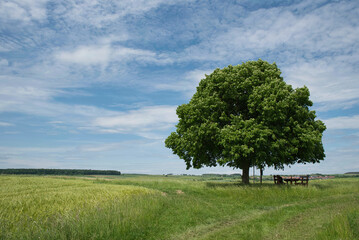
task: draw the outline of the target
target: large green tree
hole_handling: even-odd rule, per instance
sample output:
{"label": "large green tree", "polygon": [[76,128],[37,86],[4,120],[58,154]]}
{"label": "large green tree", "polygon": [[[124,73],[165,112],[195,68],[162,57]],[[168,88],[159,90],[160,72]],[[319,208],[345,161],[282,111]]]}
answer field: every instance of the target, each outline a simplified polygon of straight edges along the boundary
{"label": "large green tree", "polygon": [[317,163],[325,157],[322,141],[322,135],[326,127],[322,121],[316,119],[315,112],[308,108],[313,105],[309,98],[309,91],[307,87],[294,89],[283,81],[280,70],[275,63],[271,64],[260,59],[256,61],[251,61],[235,66],[231,66],[221,69],[217,69],[211,74],[202,79],[195,93],[189,103],[181,105],[177,108],[178,122],[176,132],[172,132],[165,142],[166,146],[186,162],[187,168],[200,168],[204,166],[228,166],[242,169],[242,183],[249,184],[249,167],[254,166],[260,167],[271,166],[280,170],[286,165],[291,165],[297,163]]}

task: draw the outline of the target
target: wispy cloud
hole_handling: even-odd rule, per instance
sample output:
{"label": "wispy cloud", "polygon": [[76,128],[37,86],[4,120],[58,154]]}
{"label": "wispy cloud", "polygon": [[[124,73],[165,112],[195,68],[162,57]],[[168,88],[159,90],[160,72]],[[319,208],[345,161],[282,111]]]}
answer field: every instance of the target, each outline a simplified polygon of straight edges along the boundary
{"label": "wispy cloud", "polygon": [[56,53],[55,52],[55,57],[60,60],[65,62],[72,63],[87,65],[98,64],[107,64],[110,59],[111,49],[107,46],[103,46],[99,47],[95,46],[81,46],[76,49],[72,51],[63,51]]}
{"label": "wispy cloud", "polygon": [[112,133],[126,133],[137,132],[139,135],[152,137],[155,136],[150,133],[156,130],[167,130],[173,127],[178,120],[176,113],[176,106],[151,106],[149,107],[143,107],[137,110],[131,110],[127,112],[118,113],[114,116],[108,117],[100,117],[96,118],[93,122],[93,126],[98,128],[102,131]]}
{"label": "wispy cloud", "polygon": [[23,0],[13,0],[9,1],[0,1],[0,19],[3,21],[18,21],[27,23],[33,20],[40,21],[46,19],[46,6],[47,0],[39,0],[35,1]]}
{"label": "wispy cloud", "polygon": [[[76,129],[83,131],[99,132],[104,133],[122,133],[138,135],[148,138],[162,138],[155,132],[166,130],[172,127],[176,123],[177,119],[175,112],[176,106],[145,106],[135,110],[121,111],[116,111],[90,105],[63,104],[53,100],[59,93],[55,90],[26,87],[8,87],[0,89],[0,99],[4,99],[0,103],[0,113],[12,112],[44,117],[52,119],[49,123],[54,126],[59,124],[63,124],[70,127],[71,130]],[[3,122],[0,126],[9,126]]]}
{"label": "wispy cloud", "polygon": [[[0,66],[8,66],[9,63],[8,62],[6,59],[0,59]],[[1,50],[0,49],[0,51],[1,51]]]}
{"label": "wispy cloud", "polygon": [[127,15],[135,15],[142,14],[163,4],[169,5],[179,3],[182,1],[174,0],[153,0],[149,1],[145,0],[133,1],[119,1],[111,2],[96,0],[92,1],[83,1],[79,2],[71,1],[63,1],[59,3],[59,10],[56,11],[58,15],[62,15],[64,19],[69,22],[81,23],[85,24],[89,24],[93,25],[97,27],[102,27],[112,22],[117,22],[121,18]]}
{"label": "wispy cloud", "polygon": [[355,115],[353,116],[346,116],[336,117],[324,120],[323,120],[325,123],[328,129],[332,130],[339,129],[359,129],[359,115]]}
{"label": "wispy cloud", "polygon": [[[329,3],[313,9],[308,8],[314,3],[306,0],[305,4],[275,7],[267,9],[260,9],[252,12],[247,16],[243,18],[241,22],[235,25],[230,24],[222,26],[225,30],[208,38],[196,45],[191,46],[185,50],[183,57],[186,60],[199,60],[203,61],[207,60],[224,61],[256,58],[260,56],[268,55],[274,51],[281,53],[277,57],[279,61],[292,63],[303,54],[309,57],[315,57],[318,53],[328,52],[335,53],[350,52],[358,48],[358,33],[359,27],[352,18],[355,14],[358,4],[354,2],[339,2]],[[344,41],[342,36],[346,36]]]}
{"label": "wispy cloud", "polygon": [[356,54],[344,56],[342,55],[330,57],[325,57],[318,59],[299,61],[295,64],[283,68],[285,77],[289,83],[296,87],[299,87],[305,85],[310,89],[311,97],[318,105],[320,110],[326,111],[332,109],[345,108],[349,108],[359,103],[359,72],[355,63],[359,63],[359,59]]}
{"label": "wispy cloud", "polygon": [[0,122],[0,127],[3,127],[14,126],[14,124],[6,122]]}
{"label": "wispy cloud", "polygon": [[81,65],[98,65],[107,66],[111,62],[117,62],[124,63],[131,62],[142,63],[162,64],[169,63],[173,61],[164,55],[158,54],[154,52],[146,50],[123,47],[124,46],[96,45],[90,46],[80,46],[70,51],[59,51],[55,53],[55,57],[61,61],[71,64],[75,63]]}
{"label": "wispy cloud", "polygon": [[155,89],[162,90],[169,90],[177,92],[182,92],[186,94],[186,96],[190,97],[195,93],[196,89],[196,88],[201,80],[205,78],[205,74],[209,74],[214,70],[208,70],[210,69],[205,70],[197,69],[196,70],[192,70],[186,73],[185,74],[182,79],[175,81],[168,82],[164,83],[159,83],[154,86]]}

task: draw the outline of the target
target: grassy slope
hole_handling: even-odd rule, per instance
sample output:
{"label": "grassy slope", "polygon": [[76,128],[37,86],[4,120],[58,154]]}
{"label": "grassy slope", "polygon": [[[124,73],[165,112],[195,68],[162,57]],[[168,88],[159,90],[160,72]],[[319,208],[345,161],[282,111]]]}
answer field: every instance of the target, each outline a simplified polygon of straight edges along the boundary
{"label": "grassy slope", "polygon": [[309,187],[296,186],[278,187],[268,182],[263,185],[241,186],[232,181],[209,181],[205,178],[189,176],[185,177],[137,176],[124,175],[119,177],[85,179],[75,178],[69,179],[61,178],[0,176],[0,231],[0,239],[32,239],[36,238],[51,239],[275,239],[290,239],[302,237],[302,239],[359,239],[359,179],[339,179],[320,181],[311,181]]}

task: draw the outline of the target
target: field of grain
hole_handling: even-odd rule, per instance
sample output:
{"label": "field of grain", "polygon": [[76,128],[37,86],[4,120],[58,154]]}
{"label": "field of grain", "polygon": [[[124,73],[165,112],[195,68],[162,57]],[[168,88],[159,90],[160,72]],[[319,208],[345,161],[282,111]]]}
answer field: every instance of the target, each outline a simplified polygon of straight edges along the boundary
{"label": "field of grain", "polygon": [[113,177],[99,177],[23,176],[0,175],[0,239],[297,239],[359,239],[359,178],[334,179],[310,181],[309,186],[275,186],[270,182],[245,186],[238,184],[239,179],[220,179],[189,176],[147,176],[125,175]]}

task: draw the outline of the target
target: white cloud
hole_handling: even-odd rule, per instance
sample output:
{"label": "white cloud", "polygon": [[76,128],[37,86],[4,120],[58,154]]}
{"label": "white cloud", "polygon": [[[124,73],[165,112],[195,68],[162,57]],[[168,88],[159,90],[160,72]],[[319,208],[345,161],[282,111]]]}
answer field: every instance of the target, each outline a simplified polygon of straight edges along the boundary
{"label": "white cloud", "polygon": [[156,55],[156,53],[147,50],[135,49],[123,47],[115,47],[114,50],[114,57],[115,59],[120,61],[123,60],[145,60],[147,59],[151,61],[153,59],[155,59]]}
{"label": "white cloud", "polygon": [[173,61],[165,55],[161,54],[157,54],[151,51],[140,49],[129,48],[121,46],[102,45],[93,45],[91,46],[80,46],[70,51],[59,51],[55,53],[55,58],[61,61],[68,63],[73,63],[81,65],[99,65],[106,66],[112,62],[116,62],[125,63],[135,61],[138,63],[147,63],[160,64],[169,63]]}
{"label": "white cloud", "polygon": [[160,83],[155,85],[154,88],[160,90],[168,90],[180,92],[185,92],[186,96],[190,97],[195,93],[196,89],[196,88],[201,80],[205,78],[205,74],[209,74],[214,71],[212,70],[208,70],[196,69],[186,73],[183,78],[183,79],[173,82]]}
{"label": "white cloud", "polygon": [[72,63],[87,65],[98,64],[104,64],[106,65],[110,59],[111,50],[109,46],[99,46],[101,47],[93,46],[81,46],[76,49],[72,51],[61,51],[57,53],[55,53],[55,57],[60,60],[65,62]]}
{"label": "white cloud", "polygon": [[93,125],[94,127],[98,127],[104,131],[123,133],[137,132],[141,134],[150,134],[154,130],[166,130],[174,126],[174,125],[178,120],[176,113],[176,106],[152,106],[148,107],[143,107],[137,110],[132,110],[127,112],[123,112],[111,117],[99,117],[94,120]]}
{"label": "white cloud", "polygon": [[347,108],[351,107],[359,102],[359,73],[355,65],[350,64],[350,62],[359,62],[359,59],[353,55],[354,56],[346,56],[324,57],[317,60],[299,61],[295,64],[282,68],[286,81],[296,87],[301,87],[305,85],[308,87],[311,93],[311,99],[318,104],[319,110],[326,111],[330,109]]}
{"label": "white cloud", "polygon": [[323,120],[329,130],[340,129],[359,129],[359,115],[353,115],[355,116],[346,117],[348,116],[337,117],[324,120]]}
{"label": "white cloud", "polygon": [[116,112],[99,108],[94,106],[65,104],[54,101],[53,98],[59,95],[64,95],[63,91],[56,89],[43,87],[17,86],[19,87],[11,86],[5,86],[0,89],[0,112],[14,112],[38,116],[54,118],[56,122],[73,122],[74,125],[87,123],[89,118],[94,118],[98,116],[107,116],[114,115]]}
{"label": "white cloud", "polygon": [[46,12],[46,6],[47,0],[38,0],[34,1],[30,0],[13,0],[9,1],[0,1],[0,19],[7,21],[10,20],[16,20],[24,22],[28,22],[32,20],[42,21],[47,17]]}
{"label": "white cloud", "polygon": [[108,36],[100,37],[98,40],[99,44],[102,45],[108,45],[113,43],[124,42],[130,39],[128,33],[124,32],[119,32],[121,33],[106,35]]}
{"label": "white cloud", "polygon": [[109,2],[97,0],[92,0],[90,1],[84,1],[80,2],[70,1],[65,1],[61,3],[65,5],[61,8],[60,6],[56,13],[63,15],[65,20],[71,22],[90,24],[99,27],[105,26],[106,24],[117,21],[127,15],[131,14],[135,15],[142,14],[163,4],[171,5],[172,4],[180,3],[183,1],[173,0],[151,0],[123,1],[119,1]]}
{"label": "white cloud", "polygon": [[150,146],[159,142],[158,140],[128,140],[128,141],[105,143],[98,142],[89,144],[83,144],[77,147],[76,148],[77,151],[84,152],[84,153],[91,152],[105,152],[118,151],[122,151],[135,146],[140,146],[143,148],[147,146]]}
{"label": "white cloud", "polygon": [[17,112],[24,113],[32,115],[49,116],[55,116],[61,114],[61,109],[68,108],[69,111],[72,107],[63,107],[67,105],[64,105],[52,102],[52,98],[62,93],[62,91],[55,88],[50,88],[38,86],[34,85],[34,86],[29,85],[19,86],[11,85],[6,81],[0,83],[0,112]]}
{"label": "white cloud", "polygon": [[[349,52],[358,48],[359,37],[357,33],[359,30],[359,26],[348,16],[355,16],[356,7],[356,3],[339,2],[327,4],[312,11],[305,12],[306,6],[294,5],[287,7],[281,7],[265,9],[260,9],[251,13],[241,20],[241,24],[221,26],[224,30],[218,32],[208,39],[204,39],[201,43],[187,48],[182,56],[182,60],[198,60],[231,61],[256,58],[265,54],[275,51],[279,52],[278,59],[283,62],[289,61],[292,62],[296,56],[303,54],[312,55],[318,53],[327,52],[336,53],[344,51]],[[299,14],[295,13],[300,9],[305,13]]]}
{"label": "white cloud", "polygon": [[12,135],[19,134],[22,132],[16,131],[4,131],[3,133],[7,135]]}
{"label": "white cloud", "polygon": [[10,51],[11,48],[8,46],[0,46],[0,52],[6,52]]}
{"label": "white cloud", "polygon": [[[0,112],[14,112],[26,114],[33,116],[40,116],[49,118],[48,123],[56,127],[66,126],[70,130],[75,130],[106,133],[122,133],[138,135],[148,138],[164,138],[159,132],[172,128],[177,121],[176,106],[148,106],[142,107],[136,110],[122,111],[118,111],[108,110],[100,107],[84,105],[68,104],[61,103],[54,101],[54,97],[64,93],[56,89],[36,87],[4,86],[0,91]],[[5,126],[5,122],[1,125]]]}
{"label": "white cloud", "polygon": [[6,122],[0,122],[0,127],[14,126],[14,124]]}
{"label": "white cloud", "polygon": [[[4,67],[8,66],[9,63],[8,62],[6,59],[0,59],[0,68],[2,66],[6,66]],[[0,51],[1,51],[1,50],[0,49]]]}
{"label": "white cloud", "polygon": [[51,121],[48,123],[53,124],[62,124],[65,122],[61,121]]}
{"label": "white cloud", "polygon": [[26,10],[17,4],[18,3],[2,1],[0,4],[0,16],[5,19],[11,19],[28,21],[30,20],[29,16],[27,16]]}

